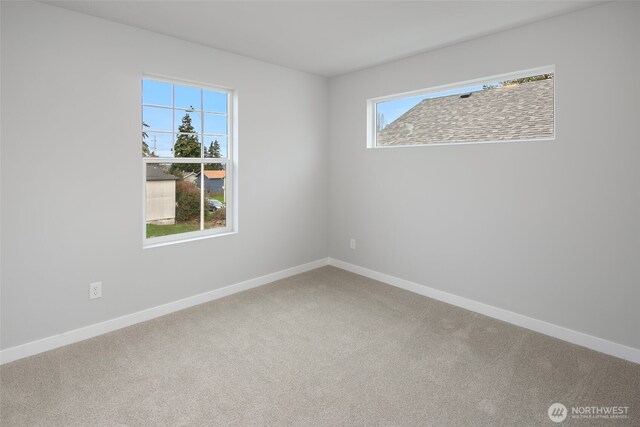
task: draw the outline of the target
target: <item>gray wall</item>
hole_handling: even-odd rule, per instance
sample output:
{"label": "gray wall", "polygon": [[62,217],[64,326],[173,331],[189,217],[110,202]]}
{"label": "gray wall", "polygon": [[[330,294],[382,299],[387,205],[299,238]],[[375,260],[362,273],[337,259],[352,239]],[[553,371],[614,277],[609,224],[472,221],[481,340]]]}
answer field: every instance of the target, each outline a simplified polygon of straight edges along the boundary
{"label": "gray wall", "polygon": [[[327,198],[328,80],[41,4],[2,2],[2,134],[2,255],[1,348],[7,348],[323,258],[327,256]],[[142,170],[140,150],[140,89],[142,73],[151,73],[236,88],[239,96],[239,234],[152,249],[142,250]],[[88,283],[103,280],[103,299],[88,301]]]}
{"label": "gray wall", "polygon": [[[639,348],[640,218],[640,149],[637,126],[640,113],[639,4],[604,5],[326,81],[321,78],[41,4],[2,2],[2,121],[1,192],[2,196],[1,349],[10,347],[155,306],[328,256],[634,347]],[[240,100],[239,235],[142,250],[142,173],[140,159],[140,74],[152,73],[238,88]],[[552,142],[426,147],[377,150],[365,149],[365,102],[368,98],[550,64],[556,64],[557,141]],[[88,282],[103,280],[103,299],[88,301]],[[349,237],[357,238],[357,250],[349,250]]]}
{"label": "gray wall", "polygon": [[[640,261],[640,142],[638,123],[640,116],[640,24],[640,3],[614,3],[599,6],[330,80],[330,256],[351,263],[640,349]],[[370,98],[552,64],[556,64],[556,141],[550,142],[512,143],[377,149],[366,149],[366,100]],[[357,250],[349,249],[349,237],[357,239]]]}

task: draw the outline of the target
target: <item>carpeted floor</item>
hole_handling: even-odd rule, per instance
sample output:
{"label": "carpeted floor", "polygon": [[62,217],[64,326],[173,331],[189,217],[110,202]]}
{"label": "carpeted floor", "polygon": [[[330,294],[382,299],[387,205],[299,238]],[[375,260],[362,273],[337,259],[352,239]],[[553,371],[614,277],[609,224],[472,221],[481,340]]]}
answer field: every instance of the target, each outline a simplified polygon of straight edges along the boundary
{"label": "carpeted floor", "polygon": [[629,406],[627,420],[566,419],[562,425],[640,425],[640,365],[601,354],[328,266],[303,274],[49,352],[1,366],[0,424],[4,426],[201,425],[301,425],[497,426],[553,425],[546,412],[555,401],[567,406]]}

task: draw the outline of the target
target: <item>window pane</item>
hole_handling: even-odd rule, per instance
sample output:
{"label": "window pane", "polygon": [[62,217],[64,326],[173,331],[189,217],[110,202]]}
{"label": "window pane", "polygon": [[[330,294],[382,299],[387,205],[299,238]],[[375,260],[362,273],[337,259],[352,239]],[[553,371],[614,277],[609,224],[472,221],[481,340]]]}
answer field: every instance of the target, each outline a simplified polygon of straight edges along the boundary
{"label": "window pane", "polygon": [[[226,165],[223,163],[219,164],[204,164],[204,185],[206,208],[204,225],[205,229],[218,228],[222,228],[226,227]],[[197,186],[201,185],[198,179]]]}
{"label": "window pane", "polygon": [[209,114],[205,113],[204,122],[204,133],[210,134],[214,134],[227,135],[227,115],[219,115]]}
{"label": "window pane", "polygon": [[172,109],[149,107],[144,106],[143,109],[143,123],[149,126],[148,127],[143,125],[143,131],[172,131]]}
{"label": "window pane", "polygon": [[228,157],[227,148],[227,138],[224,136],[214,136],[204,135],[203,139],[205,148],[204,157],[213,158]]}
{"label": "window pane", "polygon": [[146,185],[145,189],[146,207],[146,237],[151,238],[200,230],[200,222],[202,206],[200,189],[195,185],[196,178],[200,172],[201,164],[168,163],[166,164],[146,164]]}
{"label": "window pane", "polygon": [[[145,177],[144,190],[145,213],[144,218],[145,244],[151,244],[178,241],[180,237],[174,239],[161,237],[190,233],[197,237],[204,228],[221,232],[226,231],[227,220],[226,215],[226,167],[228,152],[228,94],[222,89],[204,89],[184,84],[167,83],[145,78],[142,82],[142,152]],[[204,131],[205,107],[208,133]]]}
{"label": "window pane", "polygon": [[204,104],[203,109],[208,112],[227,113],[227,93],[204,90],[203,93],[203,98]]}
{"label": "window pane", "polygon": [[169,133],[146,132],[146,138],[143,138],[143,157],[173,157],[173,144],[175,139],[173,135]]}
{"label": "window pane", "polygon": [[202,133],[202,120],[201,113],[197,112],[181,110],[175,110],[174,116],[175,124],[175,128],[176,132],[187,133]]}
{"label": "window pane", "polygon": [[201,99],[201,90],[198,88],[187,86],[174,85],[174,94],[175,98],[174,103],[175,107],[180,108],[189,109],[202,110]]}
{"label": "window pane", "polygon": [[505,141],[551,138],[554,134],[554,85],[553,74],[549,73],[514,79],[500,80],[482,85],[460,87],[455,89],[422,95],[402,98],[376,103],[376,145],[381,146],[437,144],[442,143]]}
{"label": "window pane", "polygon": [[152,80],[143,80],[143,104],[151,104],[171,107],[172,103],[172,91],[171,84]]}

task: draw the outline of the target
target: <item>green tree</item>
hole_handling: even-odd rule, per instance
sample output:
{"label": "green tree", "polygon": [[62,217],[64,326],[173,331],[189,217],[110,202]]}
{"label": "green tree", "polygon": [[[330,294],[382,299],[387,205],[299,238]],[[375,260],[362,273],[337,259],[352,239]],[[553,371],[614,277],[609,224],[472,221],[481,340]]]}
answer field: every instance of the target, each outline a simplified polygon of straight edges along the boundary
{"label": "green tree", "polygon": [[[220,149],[220,145],[218,141],[214,140],[206,151],[206,156],[210,158],[220,158],[221,156]],[[205,170],[222,170],[223,168],[222,164],[216,163],[214,164],[209,164],[205,165]]]}
{"label": "green tree", "polygon": [[150,157],[151,155],[148,144],[143,140],[142,143],[142,153],[143,157]]}
{"label": "green tree", "polygon": [[[177,138],[174,147],[174,156],[177,157],[200,158],[200,144],[198,140],[198,137],[192,124],[191,118],[188,111],[183,118],[181,124],[178,129],[180,133]],[[190,172],[200,172],[200,164],[192,164],[174,163],[171,168],[171,172],[173,175],[175,171]]]}
{"label": "green tree", "polygon": [[[151,157],[153,156],[149,149],[149,147],[146,141],[144,140],[146,140],[148,136],[147,132],[143,131],[142,132],[142,153],[143,157]],[[142,122],[143,128],[148,127],[150,126],[144,122]]]}
{"label": "green tree", "polygon": [[540,75],[527,77],[516,79],[510,80],[503,82],[502,81],[502,85],[518,84],[537,81],[546,80],[553,78],[553,74],[542,74]]}
{"label": "green tree", "polygon": [[535,76],[531,76],[522,78],[509,80],[498,82],[495,84],[483,85],[483,90],[491,89],[508,85],[518,85],[524,83],[552,79],[554,75],[549,73],[547,74],[543,74]]}

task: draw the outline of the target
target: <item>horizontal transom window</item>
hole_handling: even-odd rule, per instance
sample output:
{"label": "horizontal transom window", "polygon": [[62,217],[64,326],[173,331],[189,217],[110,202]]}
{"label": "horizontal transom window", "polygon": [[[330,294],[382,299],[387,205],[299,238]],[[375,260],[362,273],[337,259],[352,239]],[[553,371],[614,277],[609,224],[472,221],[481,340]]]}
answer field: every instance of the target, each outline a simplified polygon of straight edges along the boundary
{"label": "horizontal transom window", "polygon": [[546,67],[528,71],[512,73],[407,93],[372,99],[368,101],[368,147],[394,147],[465,143],[505,142],[553,139],[555,134],[554,97],[554,67]]}

